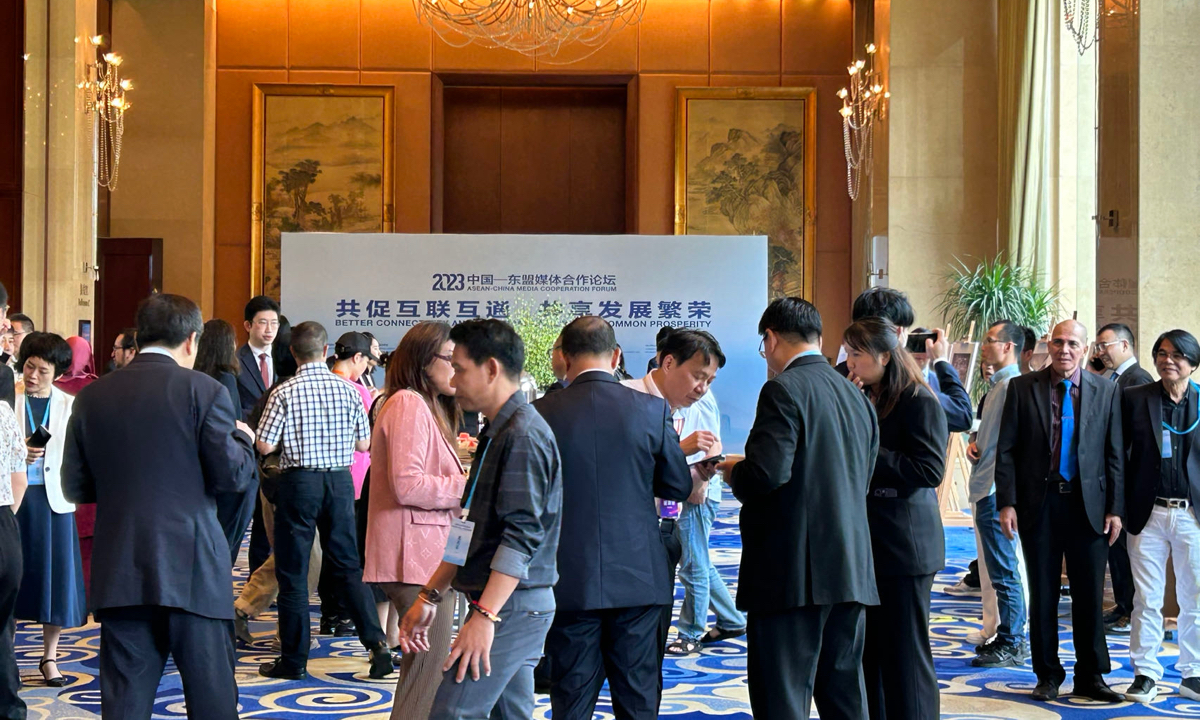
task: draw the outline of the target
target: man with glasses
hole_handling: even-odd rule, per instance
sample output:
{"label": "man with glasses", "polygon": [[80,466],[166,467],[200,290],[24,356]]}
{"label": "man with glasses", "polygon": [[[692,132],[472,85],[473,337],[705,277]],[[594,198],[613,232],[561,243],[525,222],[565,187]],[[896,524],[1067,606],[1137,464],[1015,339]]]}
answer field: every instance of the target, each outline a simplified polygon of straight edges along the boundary
{"label": "man with glasses", "polygon": [[252,409],[266,390],[271,387],[275,380],[272,353],[272,345],[279,328],[280,306],[273,299],[260,295],[251,299],[244,308],[245,328],[249,335],[247,343],[238,348],[237,356],[241,366],[238,381],[239,396],[243,417],[249,417]]}
{"label": "man with glasses", "polygon": [[115,371],[127,366],[137,354],[136,335],[136,328],[124,328],[115,340],[111,353],[112,367]]}
{"label": "man with glasses", "polygon": [[1009,380],[996,451],[995,485],[1000,524],[1006,539],[1020,530],[1030,589],[1030,635],[1032,662],[1038,681],[1031,697],[1045,702],[1056,700],[1066,673],[1059,658],[1058,613],[1061,568],[1066,556],[1072,604],[1073,637],[1076,656],[1074,667],[1074,695],[1106,702],[1121,702],[1121,697],[1107,686],[1102,676],[1112,670],[1102,622],[1103,573],[1109,547],[1121,533],[1124,510],[1124,449],[1122,441],[1121,395],[1116,384],[1081,370],[1088,343],[1085,326],[1069,319],[1054,327],[1049,345],[1051,365],[1045,369]]}
{"label": "man with glasses", "polygon": [[569,382],[566,379],[567,367],[567,363],[562,350],[562,344],[563,342],[561,332],[554,342],[553,346],[549,354],[551,363],[552,371],[557,380],[546,388],[545,393],[547,395],[566,388]]}
{"label": "man with glasses", "polygon": [[[1130,388],[1153,383],[1153,377],[1140,366],[1135,355],[1135,339],[1130,327],[1120,323],[1111,323],[1101,328],[1094,343],[1094,354],[1111,373],[1109,379],[1116,382],[1122,393]],[[1134,604],[1134,585],[1127,546],[1127,533],[1123,533],[1109,549],[1109,565],[1116,606],[1103,617],[1106,631],[1118,633],[1129,633],[1131,628],[1131,616]]]}

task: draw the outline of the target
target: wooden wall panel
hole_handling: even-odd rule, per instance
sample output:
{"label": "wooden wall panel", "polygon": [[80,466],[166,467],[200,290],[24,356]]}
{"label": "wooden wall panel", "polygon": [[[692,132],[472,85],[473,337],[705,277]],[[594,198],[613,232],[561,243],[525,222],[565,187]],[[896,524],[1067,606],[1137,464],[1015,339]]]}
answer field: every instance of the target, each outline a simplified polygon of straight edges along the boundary
{"label": "wooden wall panel", "polygon": [[395,232],[423,233],[431,232],[431,134],[432,76],[430,72],[412,73],[365,72],[361,72],[361,83],[368,85],[392,85],[395,89],[395,161],[394,180]]}
{"label": "wooden wall panel", "polygon": [[359,69],[359,35],[360,31],[359,0],[291,0],[289,4],[288,43],[288,66],[295,69]]}
{"label": "wooden wall panel", "polygon": [[783,6],[782,51],[782,72],[786,74],[823,74],[842,75],[850,61],[849,52],[853,42],[853,3],[846,0],[782,0]]}
{"label": "wooden wall panel", "polygon": [[216,15],[217,61],[220,68],[284,68],[288,66],[288,0],[242,0],[235,2],[226,1],[219,2]]}
{"label": "wooden wall panel", "polygon": [[705,73],[709,71],[710,35],[709,3],[692,0],[654,0],[647,4],[639,30],[639,68],[642,73],[676,73],[699,72]]}
{"label": "wooden wall panel", "polygon": [[432,30],[418,20],[410,3],[393,0],[362,0],[361,47],[361,66],[363,70],[429,70],[432,62]]}
{"label": "wooden wall panel", "polygon": [[9,305],[20,308],[23,188],[24,166],[24,63],[25,33],[24,2],[9,2],[0,7],[0,278],[9,293]]}
{"label": "wooden wall panel", "polygon": [[638,183],[639,203],[637,228],[629,230],[642,234],[672,234],[674,230],[674,149],[676,88],[690,86],[708,86],[708,75],[655,75],[643,74],[639,76],[638,115]]}
{"label": "wooden wall panel", "polygon": [[626,90],[622,88],[587,91],[587,101],[572,106],[570,120],[569,209],[568,228],[571,233],[620,234],[625,232],[627,215],[625,207],[627,201],[626,174],[628,160],[626,154]]}
{"label": "wooden wall panel", "polygon": [[781,0],[710,0],[711,72],[732,74],[745,73],[781,73]]}
{"label": "wooden wall panel", "polygon": [[501,120],[502,90],[498,88],[460,88],[448,87],[443,90],[444,100],[444,190],[443,231],[450,233],[499,232],[501,212]]}

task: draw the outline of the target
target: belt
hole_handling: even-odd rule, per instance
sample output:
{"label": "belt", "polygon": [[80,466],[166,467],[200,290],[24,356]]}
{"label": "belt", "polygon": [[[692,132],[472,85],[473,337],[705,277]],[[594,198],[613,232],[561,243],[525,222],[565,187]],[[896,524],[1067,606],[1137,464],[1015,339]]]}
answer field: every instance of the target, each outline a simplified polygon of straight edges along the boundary
{"label": "belt", "polygon": [[1155,497],[1155,505],[1167,508],[1188,510],[1190,504],[1189,500],[1185,499]]}
{"label": "belt", "polygon": [[660,527],[666,526],[667,527],[674,527],[677,523],[677,518],[660,518]]}
{"label": "belt", "polygon": [[877,488],[872,491],[871,496],[878,498],[888,498],[892,499],[900,497],[897,489],[891,488]]}
{"label": "belt", "polygon": [[344,466],[340,467],[321,468],[307,467],[294,467],[287,469],[290,471],[295,471],[317,473],[323,473],[348,472],[351,468],[348,466]]}
{"label": "belt", "polygon": [[1049,483],[1050,490],[1059,494],[1065,495],[1073,493],[1075,491],[1076,483],[1072,482],[1067,482],[1057,481]]}

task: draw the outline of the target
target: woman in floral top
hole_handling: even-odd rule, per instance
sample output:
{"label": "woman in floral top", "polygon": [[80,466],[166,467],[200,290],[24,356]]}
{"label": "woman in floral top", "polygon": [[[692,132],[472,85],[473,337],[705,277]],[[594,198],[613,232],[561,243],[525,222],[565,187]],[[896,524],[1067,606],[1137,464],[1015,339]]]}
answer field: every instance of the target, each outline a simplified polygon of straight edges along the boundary
{"label": "woman in floral top", "polygon": [[[15,602],[23,571],[20,535],[15,515],[25,494],[26,484],[25,444],[14,413],[7,403],[0,401],[0,629],[7,629],[13,619]],[[25,717],[25,703],[16,695],[21,684],[14,651],[13,634],[0,630],[0,708],[8,708],[16,713],[9,717]]]}

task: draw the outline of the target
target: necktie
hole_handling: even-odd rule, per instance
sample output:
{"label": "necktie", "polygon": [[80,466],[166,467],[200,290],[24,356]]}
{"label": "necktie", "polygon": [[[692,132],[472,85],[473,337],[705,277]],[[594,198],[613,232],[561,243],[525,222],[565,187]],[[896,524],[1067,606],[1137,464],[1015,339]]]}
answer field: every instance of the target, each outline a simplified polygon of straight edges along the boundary
{"label": "necktie", "polygon": [[1111,379],[1114,383],[1118,381],[1120,375],[1118,372],[1114,372],[1111,376]]}
{"label": "necktie", "polygon": [[1059,473],[1064,480],[1070,481],[1075,478],[1078,468],[1078,462],[1076,448],[1074,444],[1075,414],[1071,392],[1072,382],[1065,378],[1062,382],[1064,393],[1061,408],[1061,435]]}
{"label": "necktie", "polygon": [[259,354],[259,367],[264,388],[270,388],[270,374],[267,362],[267,357],[266,353]]}

